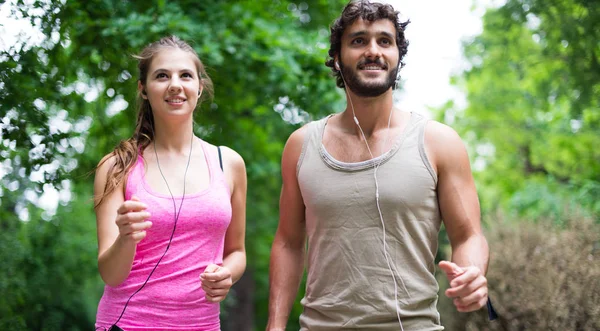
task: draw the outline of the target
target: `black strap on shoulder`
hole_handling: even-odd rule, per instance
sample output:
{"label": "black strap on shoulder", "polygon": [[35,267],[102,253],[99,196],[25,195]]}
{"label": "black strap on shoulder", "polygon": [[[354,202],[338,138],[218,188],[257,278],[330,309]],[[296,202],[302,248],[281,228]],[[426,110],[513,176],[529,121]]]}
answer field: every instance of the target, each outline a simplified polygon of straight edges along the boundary
{"label": "black strap on shoulder", "polygon": [[218,152],[219,162],[221,170],[223,171],[223,167],[222,158],[221,150],[219,146],[217,146]]}

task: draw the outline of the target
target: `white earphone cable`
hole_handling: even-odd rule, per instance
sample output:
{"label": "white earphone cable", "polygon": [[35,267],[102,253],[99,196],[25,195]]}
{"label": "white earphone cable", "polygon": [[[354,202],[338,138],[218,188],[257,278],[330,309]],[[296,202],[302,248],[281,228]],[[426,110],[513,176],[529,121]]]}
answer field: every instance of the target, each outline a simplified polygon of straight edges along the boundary
{"label": "white earphone cable", "polygon": [[[376,191],[375,198],[376,196],[376,203],[383,230],[383,249],[388,268],[392,276],[394,282],[395,306],[398,321],[402,331],[404,331],[400,316],[400,310],[398,300],[398,289],[396,277],[392,268],[389,255],[387,251],[386,232],[385,224],[379,202],[379,188],[377,176],[377,171],[383,160],[381,159],[376,162],[374,161],[374,176]],[[345,89],[349,99],[353,115],[353,119],[360,131],[372,160],[374,160],[374,155],[371,150],[363,130],[362,129],[356,116],[351,97],[341,70],[338,65],[338,71],[343,80]],[[386,134],[386,138],[384,139],[381,152],[380,158],[386,149],[391,125],[391,120],[394,109],[390,109]],[[401,277],[399,278],[406,291],[406,287]]]}

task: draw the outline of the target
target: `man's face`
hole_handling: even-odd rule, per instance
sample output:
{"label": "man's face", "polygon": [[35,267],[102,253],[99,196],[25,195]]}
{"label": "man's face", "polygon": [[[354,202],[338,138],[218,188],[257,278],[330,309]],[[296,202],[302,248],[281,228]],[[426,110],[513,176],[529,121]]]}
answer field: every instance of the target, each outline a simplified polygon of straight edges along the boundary
{"label": "man's face", "polygon": [[393,23],[389,20],[383,19],[370,22],[359,18],[345,30],[342,36],[341,55],[338,60],[346,85],[351,91],[360,96],[367,97],[373,97],[381,95],[394,86],[397,75],[399,56],[396,41],[396,31]]}

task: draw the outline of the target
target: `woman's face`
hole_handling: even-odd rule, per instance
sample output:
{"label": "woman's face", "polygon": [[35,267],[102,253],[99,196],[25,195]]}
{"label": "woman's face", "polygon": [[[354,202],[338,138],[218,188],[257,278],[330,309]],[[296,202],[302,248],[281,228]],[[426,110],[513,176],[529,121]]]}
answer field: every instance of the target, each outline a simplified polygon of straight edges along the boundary
{"label": "woman's face", "polygon": [[198,74],[198,69],[194,60],[194,55],[190,53],[177,48],[168,48],[157,52],[151,62],[146,79],[146,86],[139,84],[138,88],[142,90],[142,97],[148,100],[152,108],[155,119],[160,119],[167,120],[170,118],[184,116],[191,116],[196,107],[202,88]]}

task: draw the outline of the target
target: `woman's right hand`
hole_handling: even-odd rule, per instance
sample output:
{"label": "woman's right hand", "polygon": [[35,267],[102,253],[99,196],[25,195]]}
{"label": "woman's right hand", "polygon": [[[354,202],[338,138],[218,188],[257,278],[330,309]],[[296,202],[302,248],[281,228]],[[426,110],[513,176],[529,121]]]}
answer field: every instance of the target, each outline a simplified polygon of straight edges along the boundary
{"label": "woman's right hand", "polygon": [[125,200],[118,209],[115,223],[118,227],[119,231],[119,239],[124,242],[136,244],[146,237],[146,230],[152,226],[152,222],[145,220],[150,217],[150,213],[146,211],[147,205],[140,201],[136,196],[132,196],[131,200]]}

